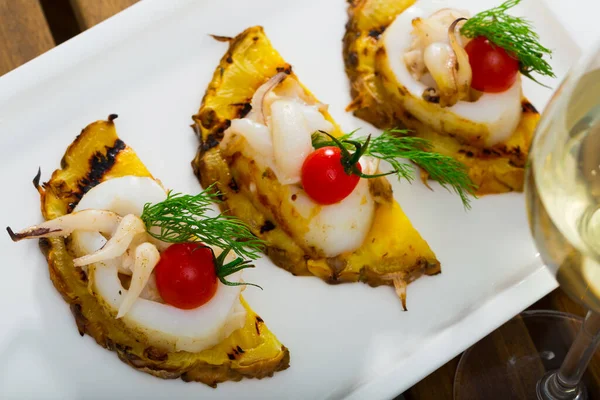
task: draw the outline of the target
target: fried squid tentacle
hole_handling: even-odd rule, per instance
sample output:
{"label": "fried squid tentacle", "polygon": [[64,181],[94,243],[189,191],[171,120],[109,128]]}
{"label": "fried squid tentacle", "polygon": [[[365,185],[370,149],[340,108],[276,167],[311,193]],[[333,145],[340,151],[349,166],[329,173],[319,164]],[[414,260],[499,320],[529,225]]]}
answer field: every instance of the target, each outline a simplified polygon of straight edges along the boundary
{"label": "fried squid tentacle", "polygon": [[11,228],[7,226],[7,230],[11,238],[14,242],[24,239],[31,239],[55,237],[66,237],[76,230],[89,231],[96,231],[104,234],[111,235],[117,228],[123,219],[115,212],[100,210],[92,210],[90,209],[76,212],[51,220],[45,222],[41,224],[32,226],[17,232],[13,232]]}
{"label": "fried squid tentacle", "polygon": [[103,248],[91,254],[86,255],[73,260],[75,266],[82,266],[118,257],[125,253],[127,249],[136,236],[141,233],[145,233],[145,226],[142,220],[138,217],[132,214],[129,214],[124,217],[113,235]]}
{"label": "fried squid tentacle", "polygon": [[131,308],[134,303],[140,295],[145,287],[152,273],[160,258],[160,254],[155,246],[147,242],[139,245],[135,250],[135,263],[133,267],[133,274],[131,280],[130,286],[119,308],[117,318],[123,317]]}

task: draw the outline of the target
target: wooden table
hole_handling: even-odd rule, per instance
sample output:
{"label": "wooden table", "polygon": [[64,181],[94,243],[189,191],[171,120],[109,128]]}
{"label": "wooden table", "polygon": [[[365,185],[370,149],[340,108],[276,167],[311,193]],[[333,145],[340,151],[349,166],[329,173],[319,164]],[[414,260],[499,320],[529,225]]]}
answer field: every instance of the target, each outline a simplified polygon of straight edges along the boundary
{"label": "wooden table", "polygon": [[[15,68],[124,9],[136,2],[136,0],[0,0],[0,76]],[[404,393],[403,397],[407,400],[452,400],[453,382],[459,356],[444,365]],[[532,306],[531,309],[549,309],[573,313],[581,316],[585,315],[585,310],[566,296],[561,290],[557,289]]]}

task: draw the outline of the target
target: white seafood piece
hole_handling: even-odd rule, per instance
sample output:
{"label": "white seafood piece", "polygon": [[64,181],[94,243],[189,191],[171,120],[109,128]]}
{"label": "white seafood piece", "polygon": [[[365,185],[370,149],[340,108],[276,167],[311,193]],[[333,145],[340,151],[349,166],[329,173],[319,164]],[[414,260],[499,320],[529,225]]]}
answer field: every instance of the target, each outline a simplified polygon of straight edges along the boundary
{"label": "white seafood piece", "polygon": [[[243,286],[226,286],[219,282],[215,295],[209,302],[193,310],[183,310],[172,306],[141,298],[137,298],[127,313],[121,318],[125,323],[146,334],[150,342],[157,347],[172,351],[181,351],[198,352],[217,344],[228,336],[235,330],[244,326],[246,313],[240,303],[240,293]],[[119,280],[116,267],[104,264],[94,264],[90,269],[90,277],[95,293],[103,299],[105,306],[117,313],[129,292],[124,288]],[[241,272],[226,277],[230,282],[241,282]]]}
{"label": "white seafood piece", "polygon": [[[144,240],[144,234],[137,234],[142,238],[134,237],[132,243],[141,240],[135,251],[135,261],[129,291],[123,286],[118,275],[122,265],[122,257],[96,262],[90,265],[88,273],[92,293],[110,310],[131,328],[145,333],[151,343],[155,346],[171,351],[185,351],[198,352],[215,345],[245,324],[246,311],[241,305],[239,296],[244,286],[226,286],[219,282],[215,295],[209,302],[193,310],[182,310],[167,304],[139,297],[145,293],[151,298],[156,298],[155,282],[152,270],[158,261],[157,250],[150,242]],[[142,213],[144,204],[158,202],[166,199],[166,191],[151,178],[122,177],[106,181],[91,189],[82,199],[78,207],[96,207],[136,216]],[[75,232],[72,237],[72,247],[89,254],[108,246],[106,239],[98,232]],[[232,282],[241,282],[241,272],[230,275],[227,279]],[[115,193],[120,196],[117,202],[114,198]]]}
{"label": "white seafood piece", "polygon": [[313,151],[311,135],[314,132],[309,125],[307,119],[302,110],[307,107],[293,100],[285,100],[281,99],[273,103],[271,107],[271,135],[273,143],[273,147],[274,157],[278,179],[283,184],[290,184],[300,182],[301,178],[301,171],[303,163],[308,154]]}
{"label": "white seafood piece", "polygon": [[246,139],[248,146],[252,147],[252,152],[266,165],[274,169],[273,150],[273,144],[270,132],[268,127],[249,118],[244,118],[240,119],[233,119],[230,126],[226,131],[220,146],[225,149],[233,141],[240,136]]}
{"label": "white seafood piece", "polygon": [[[469,14],[465,11],[448,8],[444,8],[435,12],[426,18],[422,17],[417,17],[411,20],[410,46],[404,55],[404,60],[414,78],[418,80],[427,72],[428,66],[424,62],[426,49],[433,45],[450,44],[450,39],[448,33],[449,26],[456,20],[460,18],[468,18]],[[470,39],[460,36],[460,44],[464,46]],[[440,64],[445,64],[444,60],[440,60]],[[460,68],[464,68],[463,63]]]}
{"label": "white seafood piece", "polygon": [[[240,136],[244,138],[250,148],[246,155],[258,161],[265,167],[270,167],[282,184],[294,184],[300,182],[302,164],[307,155],[313,151],[311,134],[319,130],[329,132],[333,131],[333,125],[320,113],[321,105],[317,104],[307,104],[299,93],[305,93],[295,79],[285,79],[282,84],[283,91],[278,87],[276,92],[274,84],[281,81],[274,77],[259,88],[253,99],[253,109],[246,118],[232,120],[221,143],[221,148],[226,148]],[[255,105],[261,97],[260,108],[254,110]]]}
{"label": "white seafood piece", "polygon": [[[307,245],[320,249],[326,257],[333,257],[347,251],[352,251],[361,246],[371,227],[375,211],[375,204],[369,189],[368,179],[360,179],[358,184],[350,195],[337,204],[321,206],[315,205],[313,201],[307,212],[314,214],[309,223],[309,230],[304,237]],[[376,174],[378,162],[366,157],[362,157],[360,163],[365,174]],[[315,207],[319,207],[318,212],[314,212]],[[304,192],[303,196],[308,197]]]}
{"label": "white seafood piece", "polygon": [[[167,196],[165,189],[154,179],[147,177],[126,176],[107,180],[96,186],[86,193],[75,208],[74,213],[82,212],[82,210],[112,210],[116,213],[122,215],[132,214],[136,216],[140,216],[146,203],[158,203],[165,200]],[[77,255],[86,255],[91,254],[106,245],[107,241],[105,237],[97,232],[87,232],[75,231],[72,236],[71,245],[77,249]],[[124,252],[123,257],[116,264],[120,273],[131,275],[132,271],[130,267],[134,264],[134,248],[127,248]],[[134,247],[144,241],[150,241],[162,251],[168,246],[146,235],[141,235],[140,239],[135,237],[129,247]],[[110,234],[114,233],[114,230]]]}
{"label": "white seafood piece", "polygon": [[132,214],[129,214],[124,217],[113,235],[103,247],[95,252],[72,260],[75,266],[82,266],[111,259],[123,255],[136,235],[141,234],[145,234],[145,226],[143,222],[139,217]]}
{"label": "white seafood piece", "polygon": [[[406,88],[411,99],[405,105],[410,112],[423,122],[437,130],[442,131],[445,126],[452,126],[456,118],[465,119],[482,125],[488,130],[489,134],[486,140],[486,145],[491,146],[505,140],[513,134],[521,118],[521,81],[520,76],[509,89],[500,93],[484,93],[475,101],[459,101],[448,107],[441,107],[437,106],[435,112],[431,111],[432,104],[423,99],[423,93],[431,86],[423,80],[431,74],[423,75],[424,71],[419,69],[425,64],[420,62],[420,48],[425,49],[430,43],[424,39],[424,34],[416,37],[412,34],[414,28],[413,21],[418,18],[424,21],[449,2],[445,1],[433,3],[423,0],[417,0],[413,5],[398,15],[382,35],[382,41],[386,51],[387,57],[386,61],[398,84]],[[440,37],[431,37],[435,41],[451,44],[447,32],[449,25],[445,25],[445,31],[438,27],[434,30],[440,33]],[[452,15],[448,20],[463,13],[457,10],[456,15]],[[460,38],[463,46],[466,42],[464,38]],[[461,80],[464,86],[465,79],[461,76]],[[448,22],[444,19],[444,25]],[[444,34],[446,39],[442,40]]]}
{"label": "white seafood piece", "polygon": [[[277,86],[273,86],[271,80],[258,89],[253,102],[263,99],[261,111],[266,117],[262,120],[251,112],[245,118],[232,120],[221,143],[221,149],[241,145],[241,150],[244,156],[255,161],[262,169],[270,168],[289,194],[283,199],[289,199],[293,196],[295,201],[289,203],[307,223],[308,230],[302,239],[305,245],[313,247],[329,257],[359,248],[371,228],[375,205],[366,179],[362,179],[351,195],[339,203],[325,206],[315,203],[304,191],[300,185],[302,164],[306,158],[314,149],[312,145],[312,134],[317,131],[333,132],[333,123],[326,120],[322,112],[324,106],[308,99],[300,84],[294,78],[286,79]],[[360,161],[365,173],[375,174],[378,163],[364,156]],[[250,190],[255,192],[256,186],[251,184]],[[269,90],[266,95],[264,89],[268,86]]]}
{"label": "white seafood piece", "polygon": [[100,232],[106,234],[111,234],[116,230],[122,219],[119,215],[114,212],[101,210],[87,210],[85,211],[76,212],[51,220],[47,221],[41,224],[32,226],[17,232],[13,232],[8,228],[11,237],[13,241],[25,239],[56,237],[66,237],[76,230]]}
{"label": "white seafood piece", "polygon": [[110,210],[122,216],[129,214],[140,216],[146,203],[150,203],[154,204],[164,201],[167,196],[165,189],[154,179],[147,177],[125,176],[122,177],[109,179],[94,187],[86,193],[76,206],[74,211],[79,211],[87,209]]}
{"label": "white seafood piece", "polygon": [[251,101],[251,109],[252,119],[261,124],[266,125],[267,114],[265,114],[265,109],[269,112],[269,105],[266,103],[267,97],[275,87],[281,83],[288,75],[283,72],[279,72],[258,88],[254,94]]}
{"label": "white seafood piece", "polygon": [[154,245],[147,242],[136,247],[135,252],[135,262],[132,270],[133,272],[129,288],[118,310],[117,318],[123,317],[130,309],[133,304],[140,295],[142,291],[145,287],[152,273],[160,258],[160,254]]}
{"label": "white seafood piece", "polygon": [[[92,253],[101,248],[106,244],[107,240],[102,234],[95,232],[77,230],[71,234],[70,248],[76,256],[81,256]],[[114,265],[118,272],[127,275],[132,275],[132,270],[122,262],[123,257],[104,261],[103,264],[107,264]],[[80,267],[87,272],[87,266]],[[132,260],[131,266],[133,266],[133,262]]]}

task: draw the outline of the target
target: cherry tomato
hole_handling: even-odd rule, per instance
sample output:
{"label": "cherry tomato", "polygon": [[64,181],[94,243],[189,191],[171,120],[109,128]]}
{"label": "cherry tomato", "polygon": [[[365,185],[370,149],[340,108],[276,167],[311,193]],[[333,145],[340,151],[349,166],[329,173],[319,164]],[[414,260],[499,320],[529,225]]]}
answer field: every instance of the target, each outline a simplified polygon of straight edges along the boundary
{"label": "cherry tomato", "polygon": [[191,309],[199,307],[209,301],[216,294],[217,284],[217,277],[212,252],[207,248],[197,243],[182,243],[170,245],[162,254],[159,261],[155,268],[157,288],[164,302],[181,309]]}
{"label": "cherry tomato", "polygon": [[[341,162],[341,151],[338,147],[332,146],[320,148],[309,154],[302,165],[301,178],[305,192],[316,202],[323,205],[329,205],[339,202],[348,196],[358,184],[360,177],[354,174],[347,175]],[[357,164],[358,169],[362,171],[360,164]]]}
{"label": "cherry tomato", "polygon": [[504,49],[494,45],[483,36],[479,36],[470,41],[465,47],[469,60],[472,71],[472,88],[483,92],[496,93],[505,91],[512,86],[516,79],[519,68],[519,61],[508,54]]}

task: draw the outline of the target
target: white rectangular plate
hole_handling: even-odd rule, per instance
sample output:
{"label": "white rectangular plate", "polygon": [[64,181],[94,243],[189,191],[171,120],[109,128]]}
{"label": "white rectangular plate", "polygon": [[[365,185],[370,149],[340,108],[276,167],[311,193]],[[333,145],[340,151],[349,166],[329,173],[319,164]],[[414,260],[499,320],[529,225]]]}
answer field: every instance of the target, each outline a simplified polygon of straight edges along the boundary
{"label": "white rectangular plate", "polygon": [[[263,286],[264,290],[247,289],[244,296],[291,352],[291,367],[272,378],[220,384],[216,390],[200,384],[161,380],[133,370],[87,337],[80,338],[70,312],[50,282],[45,262],[34,241],[13,244],[6,234],[0,240],[3,267],[0,282],[0,360],[0,398],[46,398],[69,399],[92,398],[283,398],[312,399],[331,398],[382,399],[396,396],[555,287],[555,280],[542,268],[528,231],[523,195],[488,196],[474,202],[472,211],[465,213],[458,199],[436,186],[433,193],[419,182],[394,184],[395,195],[418,230],[434,249],[444,268],[441,275],[419,279],[408,290],[408,312],[403,312],[391,287],[372,288],[362,284],[331,286],[314,277],[295,277],[264,260],[245,277]],[[197,193],[200,188],[189,166],[198,144],[189,125],[226,45],[209,38],[208,33],[233,36],[250,25],[263,25],[269,37],[300,78],[321,101],[331,104],[331,113],[347,131],[362,126],[365,133],[375,130],[344,111],[350,97],[341,54],[341,40],[346,20],[346,3],[341,0],[286,2],[274,0],[170,1],[146,0],[0,79],[0,181],[4,187],[0,221],[17,229],[40,221],[39,199],[30,182],[40,165],[43,179],[48,179],[67,146],[87,123],[118,113],[117,132],[138,154],[155,176],[175,191]],[[544,43],[555,51],[552,63],[558,76],[562,77],[581,49],[551,11],[540,1],[528,0],[516,11],[526,15],[535,23]],[[525,93],[538,108],[543,108],[552,92],[526,80]],[[475,12],[496,5],[499,0],[460,0],[452,4]]]}

